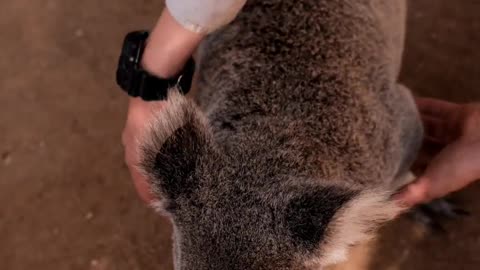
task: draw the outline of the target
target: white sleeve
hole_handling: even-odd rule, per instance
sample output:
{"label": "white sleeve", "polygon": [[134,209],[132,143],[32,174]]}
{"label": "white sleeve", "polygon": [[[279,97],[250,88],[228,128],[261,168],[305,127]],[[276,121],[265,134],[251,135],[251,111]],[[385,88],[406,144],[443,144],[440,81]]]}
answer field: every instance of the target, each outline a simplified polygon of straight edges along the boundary
{"label": "white sleeve", "polygon": [[174,18],[184,27],[194,32],[201,33],[209,33],[231,22],[243,7],[247,0],[166,0],[166,6]]}

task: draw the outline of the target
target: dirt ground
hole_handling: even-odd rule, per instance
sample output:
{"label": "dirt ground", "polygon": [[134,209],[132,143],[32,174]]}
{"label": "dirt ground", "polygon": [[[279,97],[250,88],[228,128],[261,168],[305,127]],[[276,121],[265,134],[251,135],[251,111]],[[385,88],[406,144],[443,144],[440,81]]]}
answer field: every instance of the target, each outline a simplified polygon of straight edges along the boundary
{"label": "dirt ground", "polygon": [[[126,99],[114,83],[114,72],[121,42],[125,31],[152,26],[162,7],[161,0],[84,1],[62,0],[1,0],[0,6],[0,115],[0,269],[10,270],[51,269],[133,270],[172,269],[169,224],[144,206],[137,198],[123,162],[120,134],[125,119]],[[402,80],[418,94],[458,101],[480,100],[480,0],[412,0],[410,8],[409,29]],[[459,204],[472,212],[472,216],[447,223],[447,233],[443,235],[428,234],[408,219],[402,218],[386,227],[375,245],[356,254],[350,263],[350,269],[479,269],[480,231],[478,220],[480,213],[480,186],[476,185],[456,195]]]}

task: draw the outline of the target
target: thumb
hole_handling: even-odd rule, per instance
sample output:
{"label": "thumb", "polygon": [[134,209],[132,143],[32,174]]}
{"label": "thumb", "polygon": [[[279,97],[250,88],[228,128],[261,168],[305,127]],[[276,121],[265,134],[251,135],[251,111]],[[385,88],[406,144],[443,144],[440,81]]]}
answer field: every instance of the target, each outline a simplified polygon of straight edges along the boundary
{"label": "thumb", "polygon": [[155,195],[152,192],[149,184],[147,179],[144,175],[139,172],[135,166],[131,166],[133,167],[130,167],[130,174],[137,192],[142,200],[149,205],[153,203],[156,199]]}
{"label": "thumb", "polygon": [[396,200],[403,206],[410,207],[421,203],[428,202],[431,198],[429,193],[431,182],[428,178],[424,177],[420,177],[413,183],[408,185],[401,190],[394,198]]}

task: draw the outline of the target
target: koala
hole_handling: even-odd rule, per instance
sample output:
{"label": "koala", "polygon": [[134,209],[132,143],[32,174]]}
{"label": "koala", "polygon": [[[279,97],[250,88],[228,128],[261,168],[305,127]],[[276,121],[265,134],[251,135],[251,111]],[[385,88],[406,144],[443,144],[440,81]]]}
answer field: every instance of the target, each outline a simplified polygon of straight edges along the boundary
{"label": "koala", "polygon": [[159,199],[155,204],[156,208],[171,219],[174,230],[174,264],[176,270],[300,270],[319,269],[346,259],[350,247],[375,235],[375,231],[384,223],[395,218],[402,210],[391,197],[408,173],[422,141],[423,131],[418,112],[410,91],[397,82],[400,69],[405,29],[406,4],[404,0],[249,0],[234,22],[209,36],[199,48],[198,90],[193,100],[182,96],[177,89],[171,89],[165,107],[155,118],[141,141],[141,169],[148,178],[153,192]]}

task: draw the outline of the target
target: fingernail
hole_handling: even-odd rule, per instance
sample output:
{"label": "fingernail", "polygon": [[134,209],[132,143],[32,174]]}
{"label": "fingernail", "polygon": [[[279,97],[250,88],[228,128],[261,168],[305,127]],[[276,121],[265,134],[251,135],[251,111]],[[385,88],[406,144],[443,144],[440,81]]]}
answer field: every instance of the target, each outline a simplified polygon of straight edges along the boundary
{"label": "fingernail", "polygon": [[411,207],[418,204],[422,202],[427,198],[426,193],[428,192],[428,188],[427,183],[424,179],[419,178],[413,183],[406,187],[404,191],[402,193],[403,195],[401,199],[403,200],[405,204],[409,205]]}
{"label": "fingernail", "polygon": [[410,208],[414,206],[414,204],[412,204],[408,198],[408,193],[404,192],[402,192],[393,196],[393,198],[392,198],[399,206],[407,208]]}

